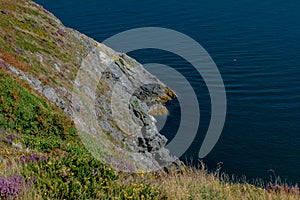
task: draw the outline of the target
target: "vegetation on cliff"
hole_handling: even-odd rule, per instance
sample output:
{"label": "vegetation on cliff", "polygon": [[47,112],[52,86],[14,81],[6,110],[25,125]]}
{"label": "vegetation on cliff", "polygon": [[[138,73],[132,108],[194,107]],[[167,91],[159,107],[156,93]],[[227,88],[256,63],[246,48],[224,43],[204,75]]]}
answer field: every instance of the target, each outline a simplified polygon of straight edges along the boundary
{"label": "vegetation on cliff", "polygon": [[[198,169],[185,169],[181,171],[155,172],[138,171],[138,173],[126,173],[118,172],[93,157],[82,143],[77,130],[67,111],[70,102],[66,97],[63,104],[46,97],[51,88],[59,88],[72,89],[72,82],[80,65],[82,57],[88,55],[89,50],[94,45],[92,40],[86,43],[87,38],[73,30],[65,28],[53,15],[38,5],[29,0],[0,0],[0,199],[153,199],[299,199],[299,191],[297,187],[292,187],[271,185],[266,189],[248,184],[238,184],[230,183],[227,176],[217,173],[209,173],[202,167]],[[135,107],[139,107],[139,101],[135,101]],[[103,83],[102,87],[107,91],[107,86]],[[122,58],[123,65],[127,65],[126,61]],[[30,75],[37,79],[30,79]],[[167,97],[160,97],[167,101]],[[114,62],[120,62],[119,58]],[[38,81],[42,82],[37,86]]]}

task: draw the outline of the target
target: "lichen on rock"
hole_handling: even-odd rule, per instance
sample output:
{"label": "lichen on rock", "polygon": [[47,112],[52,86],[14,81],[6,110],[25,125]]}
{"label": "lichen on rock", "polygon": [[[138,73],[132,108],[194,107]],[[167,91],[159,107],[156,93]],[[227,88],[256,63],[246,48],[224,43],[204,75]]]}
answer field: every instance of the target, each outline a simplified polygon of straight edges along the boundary
{"label": "lichen on rock", "polygon": [[[167,140],[164,136],[159,133],[155,124],[156,120],[149,112],[151,106],[163,107],[162,102],[175,97],[175,93],[155,77],[145,70],[141,64],[124,54],[116,52],[101,44],[94,48],[88,56],[84,59],[75,81],[77,84],[74,90],[73,106],[79,108],[75,112],[75,121],[79,125],[79,129],[84,129],[85,132],[94,132],[95,137],[101,138],[103,132],[114,139],[114,143],[108,144],[102,144],[102,148],[110,149],[114,145],[113,153],[116,157],[120,156],[127,159],[127,162],[134,163],[135,169],[156,170],[173,165],[179,168],[180,164],[178,159],[170,154],[170,153],[165,147]],[[87,148],[92,151],[95,149],[88,143],[86,143]],[[95,109],[84,109],[90,105],[95,105]],[[118,59],[122,57],[122,62]],[[98,83],[102,87],[97,87]]]}

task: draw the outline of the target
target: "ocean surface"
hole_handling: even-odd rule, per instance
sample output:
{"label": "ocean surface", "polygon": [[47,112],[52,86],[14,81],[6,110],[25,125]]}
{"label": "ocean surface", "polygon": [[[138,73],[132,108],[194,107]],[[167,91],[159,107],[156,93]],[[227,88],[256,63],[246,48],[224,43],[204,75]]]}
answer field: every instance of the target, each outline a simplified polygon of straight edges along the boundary
{"label": "ocean surface", "polygon": [[[300,183],[300,56],[300,1],[286,0],[275,0],[259,1],[255,0],[225,1],[219,0],[183,1],[157,0],[139,1],[103,1],[89,0],[85,1],[75,0],[70,1],[46,0],[34,0],[56,15],[65,25],[76,29],[95,39],[100,42],[120,32],[135,28],[146,27],[160,27],[172,29],[188,35],[204,47],[216,63],[221,74],[226,88],[227,98],[227,114],[225,126],[218,142],[213,150],[204,160],[208,165],[210,169],[215,169],[220,162],[223,171],[241,177],[245,175],[247,179],[262,178],[268,181],[279,175],[283,181],[290,183]],[[180,57],[164,51],[152,49],[136,50],[128,54],[142,63],[161,63],[173,67],[186,77],[196,92],[201,111],[200,127],[196,138],[190,147],[181,158],[186,159],[193,159],[197,163],[199,150],[208,127],[211,113],[211,103],[205,83],[199,75],[190,70],[190,64]],[[176,101],[169,105],[170,115],[165,126],[161,132],[171,140],[176,132],[180,118],[180,107]],[[174,81],[179,81],[176,76],[168,78]],[[186,88],[186,83],[181,85]]]}

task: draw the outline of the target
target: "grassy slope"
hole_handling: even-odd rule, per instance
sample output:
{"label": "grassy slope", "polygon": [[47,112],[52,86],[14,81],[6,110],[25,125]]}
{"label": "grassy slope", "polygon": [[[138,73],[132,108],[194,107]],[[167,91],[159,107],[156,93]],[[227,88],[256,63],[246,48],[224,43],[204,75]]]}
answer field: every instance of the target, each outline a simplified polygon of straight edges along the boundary
{"label": "grassy slope", "polygon": [[[21,184],[22,190],[17,194],[20,199],[126,199],[264,199],[300,199],[294,192],[286,192],[282,190],[271,192],[246,184],[230,184],[217,174],[209,174],[204,170],[194,170],[190,169],[183,173],[166,174],[156,173],[147,173],[143,172],[133,175],[118,173],[93,158],[78,139],[76,130],[71,120],[63,114],[61,110],[51,105],[27,84],[6,73],[3,62],[0,68],[0,175],[4,180],[16,174],[22,175],[25,182]],[[69,86],[78,66],[77,56],[86,54],[86,49],[78,39],[61,29],[59,23],[47,12],[29,1],[19,0],[14,1],[0,0],[0,15],[0,57],[3,61],[37,77],[48,84],[55,84]],[[58,73],[52,66],[60,61],[65,65],[63,74]],[[16,185],[4,185],[0,183],[0,187],[16,188]],[[44,58],[41,62],[40,56]],[[31,181],[34,177],[35,181]]]}
{"label": "grassy slope", "polygon": [[[0,21],[0,48],[1,46],[0,56],[3,60],[21,70],[33,75],[44,83],[51,86],[54,84],[58,86],[60,85],[70,89],[72,86],[72,82],[81,63],[80,58],[84,57],[88,52],[87,47],[84,46],[81,39],[71,34],[71,30],[66,28],[50,13],[33,2],[26,0],[0,0],[0,7],[2,11]],[[60,71],[57,70],[55,66],[60,66]]]}

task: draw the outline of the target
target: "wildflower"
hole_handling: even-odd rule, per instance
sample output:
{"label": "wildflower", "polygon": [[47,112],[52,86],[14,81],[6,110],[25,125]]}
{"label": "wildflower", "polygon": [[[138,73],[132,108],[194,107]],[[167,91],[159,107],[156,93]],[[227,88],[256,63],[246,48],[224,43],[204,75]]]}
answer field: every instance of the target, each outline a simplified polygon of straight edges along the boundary
{"label": "wildflower", "polygon": [[33,176],[29,177],[28,177],[26,181],[27,183],[31,185],[32,184],[36,184],[37,182],[36,178]]}
{"label": "wildflower", "polygon": [[125,191],[124,196],[124,197],[128,199],[132,199],[134,197],[130,195],[128,195]]}
{"label": "wildflower", "polygon": [[11,144],[14,142],[16,143],[20,142],[24,142],[22,138],[18,135],[15,134],[11,134],[7,136],[5,142]]}
{"label": "wildflower", "polygon": [[91,175],[96,175],[98,172],[98,170],[96,170],[92,169],[91,173],[93,174]]}
{"label": "wildflower", "polygon": [[19,160],[20,160],[20,162],[25,164],[27,163],[36,162],[44,160],[48,159],[47,158],[46,156],[40,156],[36,154],[33,154],[29,155],[22,155]]}
{"label": "wildflower", "polygon": [[26,186],[25,180],[22,176],[18,175],[14,175],[7,178],[0,178],[0,197],[9,198],[16,198],[19,193],[21,193],[22,189]]}

